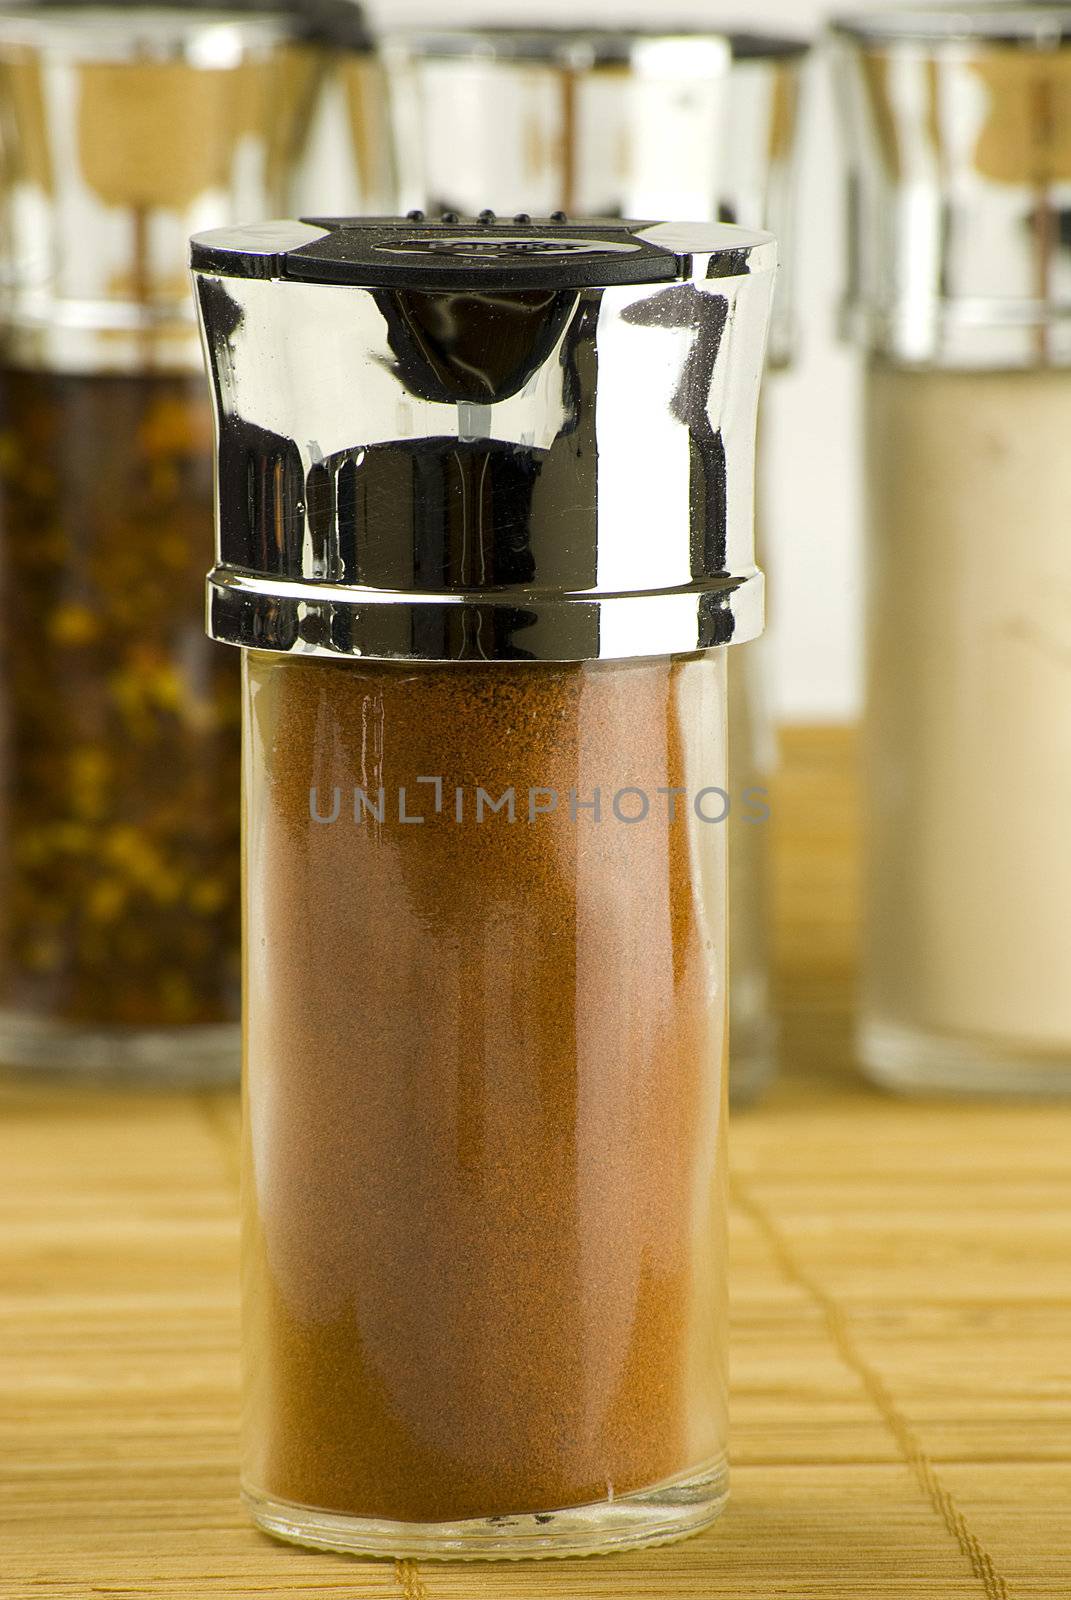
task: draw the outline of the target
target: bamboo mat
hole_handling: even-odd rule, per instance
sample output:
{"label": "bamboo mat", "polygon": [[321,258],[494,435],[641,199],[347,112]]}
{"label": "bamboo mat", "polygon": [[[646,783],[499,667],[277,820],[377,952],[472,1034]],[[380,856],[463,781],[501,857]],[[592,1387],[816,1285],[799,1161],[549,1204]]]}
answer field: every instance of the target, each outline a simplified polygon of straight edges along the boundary
{"label": "bamboo mat", "polygon": [[397,1600],[511,1600],[666,1597],[738,1600],[993,1600],[1071,1596],[1071,1108],[897,1103],[863,1087],[850,1070],[849,1016],[855,900],[851,739],[839,732],[792,733],[777,802],[780,984],[789,1072],[759,1109],[736,1115],[733,1142],[733,1502],[719,1526],[698,1539],[642,1555],[486,1568],[359,1562],[277,1546],[248,1527],[236,1498],[236,1106],[229,1095],[168,1097],[46,1092],[6,1085],[0,1098],[0,1589],[3,1600],[158,1596],[393,1597]]}

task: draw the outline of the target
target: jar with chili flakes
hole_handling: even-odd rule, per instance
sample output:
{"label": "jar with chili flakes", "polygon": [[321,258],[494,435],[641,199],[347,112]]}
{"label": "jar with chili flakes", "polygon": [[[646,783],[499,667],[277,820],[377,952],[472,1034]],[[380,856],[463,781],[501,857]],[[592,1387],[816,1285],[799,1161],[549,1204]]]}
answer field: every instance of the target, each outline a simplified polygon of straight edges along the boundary
{"label": "jar with chili flakes", "polygon": [[8,1066],[191,1081],[233,1076],[237,1070],[240,969],[238,765],[240,687],[232,656],[203,636],[203,574],[212,547],[212,426],[186,269],[186,240],[191,229],[284,210],[316,97],[323,52],[297,13],[267,3],[253,7],[36,5],[0,8],[0,239],[5,259],[0,356],[0,580],[4,590],[0,721],[0,1062]]}

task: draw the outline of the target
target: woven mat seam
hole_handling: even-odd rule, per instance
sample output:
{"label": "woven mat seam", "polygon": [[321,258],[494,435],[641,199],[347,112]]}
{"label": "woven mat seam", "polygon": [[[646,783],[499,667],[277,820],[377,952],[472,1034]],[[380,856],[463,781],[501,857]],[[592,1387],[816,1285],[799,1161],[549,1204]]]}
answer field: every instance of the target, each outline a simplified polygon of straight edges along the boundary
{"label": "woven mat seam", "polygon": [[879,1374],[865,1360],[853,1340],[846,1314],[830,1293],[796,1260],[787,1237],[736,1174],[730,1179],[733,1201],[749,1216],[766,1240],[784,1276],[807,1294],[824,1318],[831,1340],[843,1362],[855,1373],[935,1512],[966,1558],[988,1600],[1010,1600],[1007,1582],[959,1509],[951,1492],[943,1485],[918,1436],[897,1409],[891,1394]]}
{"label": "woven mat seam", "polygon": [[401,1559],[394,1562],[394,1573],[404,1600],[428,1600],[428,1591],[421,1577],[415,1561],[411,1559]]}

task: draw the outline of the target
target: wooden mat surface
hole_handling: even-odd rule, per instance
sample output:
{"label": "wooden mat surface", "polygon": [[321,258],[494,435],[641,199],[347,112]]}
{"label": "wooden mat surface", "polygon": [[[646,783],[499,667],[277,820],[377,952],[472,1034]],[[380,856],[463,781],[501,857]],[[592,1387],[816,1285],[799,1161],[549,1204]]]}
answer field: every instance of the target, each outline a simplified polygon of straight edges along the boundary
{"label": "wooden mat surface", "polygon": [[701,1538],[643,1555],[489,1568],[357,1562],[280,1547],[251,1530],[236,1499],[236,1106],[232,1097],[50,1093],[7,1084],[0,1093],[0,1595],[6,1600],[149,1596],[400,1597],[404,1600],[530,1600],[545,1597],[806,1600],[1067,1600],[1071,1593],[1071,1107],[897,1103],[864,1087],[851,1071],[849,1026],[855,910],[852,742],[843,732],[793,732],[778,795],[779,979],[789,1071],[758,1109],[736,1115],[733,1136],[733,1504],[720,1524]]}

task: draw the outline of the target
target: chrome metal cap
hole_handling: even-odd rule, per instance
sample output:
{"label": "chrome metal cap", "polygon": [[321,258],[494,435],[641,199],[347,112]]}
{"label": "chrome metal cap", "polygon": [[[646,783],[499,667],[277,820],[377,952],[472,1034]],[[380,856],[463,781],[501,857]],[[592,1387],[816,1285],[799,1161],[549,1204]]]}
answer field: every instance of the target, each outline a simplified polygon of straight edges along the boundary
{"label": "chrome metal cap", "polygon": [[185,266],[190,231],[287,207],[289,175],[308,119],[321,54],[317,40],[359,37],[359,9],[343,0],[317,0],[305,7],[282,0],[133,4],[94,4],[0,4],[0,318],[6,359],[24,365],[76,370],[197,369],[200,355]]}
{"label": "chrome metal cap", "polygon": [[1018,368],[1071,362],[1071,5],[988,4],[869,13],[834,24],[834,42],[847,164],[850,250],[842,323],[846,336],[900,362],[958,368]]}
{"label": "chrome metal cap", "polygon": [[713,224],[497,221],[486,212],[480,219],[363,218],[273,223],[197,236],[190,253],[216,410],[218,454],[218,561],[209,579],[209,631],[224,642],[275,651],[413,660],[580,660],[692,652],[755,636],[762,627],[762,581],[753,554],[754,434],[776,248],[770,236]]}
{"label": "chrome metal cap", "polygon": [[791,265],[794,217],[797,105],[805,43],[793,38],[707,29],[535,29],[498,27],[400,31],[386,36],[382,46],[391,88],[402,205],[470,213],[487,204],[502,212],[564,210],[571,216],[672,216],[725,221],[776,233],[781,262],[769,351],[777,364],[789,359],[792,344]]}

